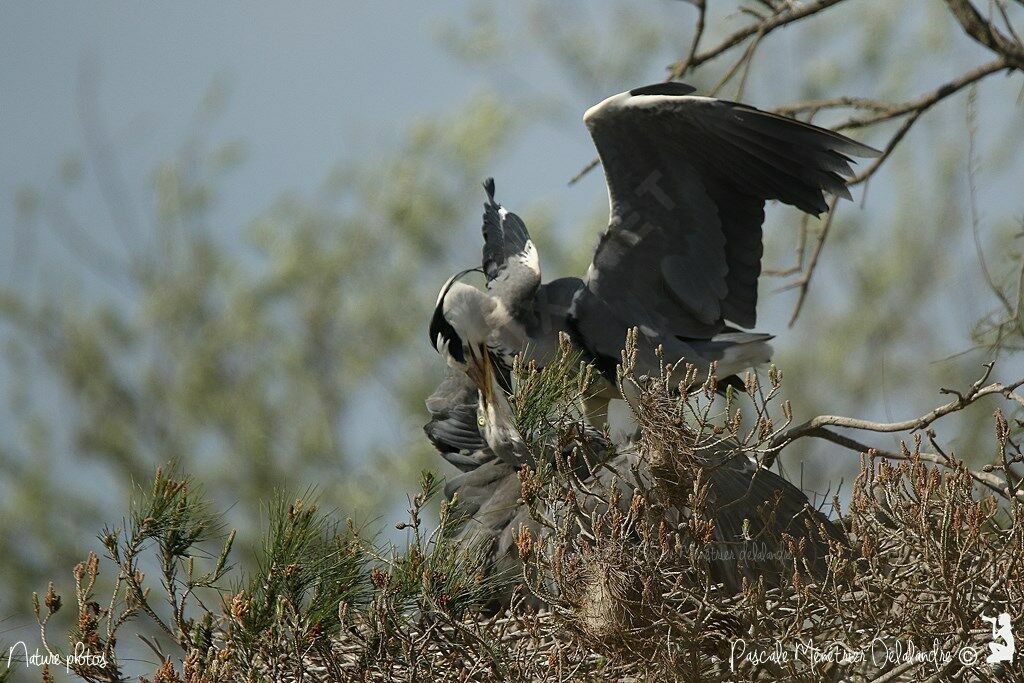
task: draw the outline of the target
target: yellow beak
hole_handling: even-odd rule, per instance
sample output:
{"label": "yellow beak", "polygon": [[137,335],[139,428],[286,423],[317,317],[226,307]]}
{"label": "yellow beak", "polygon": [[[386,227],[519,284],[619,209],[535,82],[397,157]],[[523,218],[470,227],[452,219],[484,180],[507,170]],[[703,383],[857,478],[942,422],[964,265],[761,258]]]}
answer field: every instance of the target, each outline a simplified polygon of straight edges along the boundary
{"label": "yellow beak", "polygon": [[481,393],[481,396],[485,405],[491,404],[493,400],[493,368],[489,354],[485,348],[481,349],[479,355],[475,350],[471,348],[471,362],[469,365],[469,375],[474,382]]}

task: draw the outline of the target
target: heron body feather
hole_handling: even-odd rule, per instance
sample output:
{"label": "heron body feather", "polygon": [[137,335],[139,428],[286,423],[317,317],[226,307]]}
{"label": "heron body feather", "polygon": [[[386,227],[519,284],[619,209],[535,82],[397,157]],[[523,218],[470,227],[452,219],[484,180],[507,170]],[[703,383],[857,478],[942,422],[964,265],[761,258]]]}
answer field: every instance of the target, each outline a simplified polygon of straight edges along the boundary
{"label": "heron body feather", "polygon": [[[562,332],[604,378],[584,407],[592,423],[602,427],[608,399],[618,395],[617,366],[629,330],[637,329],[636,377],[658,374],[662,361],[691,364],[704,374],[714,367],[727,384],[742,386],[735,374],[771,359],[770,335],[747,331],[755,326],[766,202],[774,199],[816,216],[827,210],[826,194],[848,199],[853,157],[877,156],[880,152],[835,132],[738,103],[694,95],[692,86],[671,82],[640,87],[612,96],[588,109],[583,117],[600,157],[608,190],[609,217],[584,278],[563,278],[543,284],[539,255],[523,220],[496,201],[494,179],[486,179],[481,272],[486,275],[486,291],[459,281],[468,270],[451,277],[439,293],[430,328],[431,341],[454,372],[427,402],[433,420],[424,429],[443,456],[462,471],[445,490],[451,496],[457,491],[471,518],[464,529],[465,539],[490,542],[496,563],[514,560],[513,530],[532,521],[520,504],[517,468],[536,464],[516,426],[506,395],[512,393],[507,371],[517,353],[544,365],[557,351]],[[802,492],[778,475],[755,465],[723,441],[707,458],[715,504],[712,512],[717,543],[743,550],[748,532],[764,533],[776,540],[818,521],[837,539],[842,533],[810,507]],[[728,563],[717,568],[727,586],[774,571],[770,566]],[[634,449],[618,453],[592,429],[589,439],[605,457],[619,459],[636,473]],[[617,485],[639,489],[645,482],[617,480]],[[623,382],[624,399],[630,402],[635,387]],[[768,503],[776,506],[770,517],[759,514]],[[604,476],[596,469],[586,476]]]}
{"label": "heron body feather", "polygon": [[[639,328],[637,371],[649,375],[659,367],[658,348],[668,362],[686,362],[706,373],[715,360],[720,378],[769,360],[771,349],[764,335],[729,333],[730,325],[754,328],[762,252],[762,227],[765,201],[778,200],[815,215],[827,209],[824,194],[850,197],[844,180],[852,174],[851,157],[877,155],[877,150],[826,129],[741,104],[693,94],[691,85],[663,82],[616,94],[589,108],[583,117],[604,168],[609,200],[609,220],[584,279],[566,278],[542,285],[540,258],[523,220],[496,201],[494,179],[485,180],[482,265],[489,297],[472,299],[453,284],[447,296],[464,300],[443,315],[458,338],[483,336],[484,329],[461,330],[461,315],[468,325],[491,324],[486,343],[505,367],[518,352],[544,365],[557,348],[558,335],[565,332],[612,386],[616,383],[615,369],[629,329]],[[475,319],[467,313],[469,302],[482,307]]]}

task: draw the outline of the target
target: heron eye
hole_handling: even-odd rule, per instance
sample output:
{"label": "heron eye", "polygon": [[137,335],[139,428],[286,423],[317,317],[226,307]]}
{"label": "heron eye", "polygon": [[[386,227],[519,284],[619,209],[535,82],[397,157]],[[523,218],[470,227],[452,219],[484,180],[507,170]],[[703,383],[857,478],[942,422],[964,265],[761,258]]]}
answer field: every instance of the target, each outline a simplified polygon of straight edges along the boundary
{"label": "heron eye", "polygon": [[477,420],[478,426],[483,427],[486,425],[486,418],[482,413],[478,413],[478,417]]}

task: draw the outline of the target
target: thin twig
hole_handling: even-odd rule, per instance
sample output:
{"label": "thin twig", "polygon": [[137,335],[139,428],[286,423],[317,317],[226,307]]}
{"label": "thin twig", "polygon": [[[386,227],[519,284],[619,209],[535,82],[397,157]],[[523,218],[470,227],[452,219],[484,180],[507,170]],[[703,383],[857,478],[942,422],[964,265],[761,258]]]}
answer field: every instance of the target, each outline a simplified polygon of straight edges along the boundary
{"label": "thin twig", "polygon": [[805,271],[801,278],[782,289],[787,289],[799,287],[798,299],[788,324],[790,328],[794,325],[801,311],[808,292],[809,285],[825,243],[838,208],[838,197],[832,199],[832,202],[825,221],[819,234]]}
{"label": "thin twig", "polygon": [[696,4],[698,11],[698,15],[689,51],[686,57],[682,62],[680,68],[680,74],[684,73],[688,70],[694,59],[696,54],[705,29],[707,5],[705,0],[696,0]]}

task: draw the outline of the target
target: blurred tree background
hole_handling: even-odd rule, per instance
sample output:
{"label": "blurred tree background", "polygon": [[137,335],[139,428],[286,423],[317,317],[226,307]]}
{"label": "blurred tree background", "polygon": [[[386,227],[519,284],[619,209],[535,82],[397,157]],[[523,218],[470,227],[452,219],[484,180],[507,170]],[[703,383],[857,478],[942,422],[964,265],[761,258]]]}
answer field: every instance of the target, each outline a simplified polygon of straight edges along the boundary
{"label": "blurred tree background", "polygon": [[[428,35],[433,52],[412,57],[443,71],[420,109],[382,135],[341,127],[346,139],[320,141],[327,164],[300,173],[317,179],[295,188],[269,174],[254,188],[251,208],[223,210],[222,192],[246,166],[251,142],[218,125],[232,105],[232,80],[209,62],[208,87],[177,146],[164,148],[146,177],[126,176],[120,160],[134,153],[132,135],[113,124],[136,114],[133,102],[118,103],[118,121],[107,120],[103,61],[77,56],[81,69],[61,76],[76,92],[77,142],[65,157],[48,159],[52,182],[8,178],[0,325],[4,354],[0,457],[0,608],[8,641],[32,624],[28,597],[96,547],[95,532],[118,519],[133,482],[147,481],[156,465],[175,460],[228,512],[242,547],[252,542],[272,491],[318,488],[322,502],[344,515],[387,528],[424,467],[449,473],[422,436],[423,400],[445,372],[426,339],[427,321],[438,289],[450,272],[478,262],[482,177],[496,175],[499,200],[524,216],[540,247],[546,277],[583,273],[608,213],[599,169],[570,187],[568,182],[594,155],[580,117],[587,107],[610,94],[667,77],[666,67],[686,56],[698,10],[689,3],[666,2],[519,4],[507,8],[469,1],[441,10],[383,10],[397,40]],[[964,387],[981,375],[981,362],[997,358],[996,377],[1009,381],[1024,371],[1018,301],[1024,226],[1021,78],[996,75],[927,111],[879,172],[838,212],[799,316],[789,325],[798,296],[791,276],[762,278],[759,329],[777,334],[775,356],[799,422],[825,412],[887,421],[915,417],[940,403],[939,387]],[[719,93],[768,108],[800,100],[853,95],[892,101],[908,100],[991,58],[968,38],[940,1],[863,0],[841,4],[763,39],[749,72]],[[804,443],[787,450],[781,465],[807,487],[834,491],[857,465],[853,452]],[[794,266],[801,218],[791,209],[772,207],[766,229],[766,268],[784,271]],[[990,457],[990,412],[978,407],[941,424],[942,436],[963,456]],[[747,2],[711,2],[707,18],[708,44],[750,21]],[[381,90],[406,88],[406,75],[367,62],[356,68]],[[685,78],[705,93],[715,86],[732,62],[710,61]],[[352,89],[350,98],[374,118],[374,89]],[[881,148],[896,123],[857,137]],[[349,25],[331,28],[345,42],[370,41]],[[814,122],[835,125],[843,116],[824,111]],[[331,82],[323,87],[346,92],[347,82]]]}

